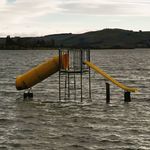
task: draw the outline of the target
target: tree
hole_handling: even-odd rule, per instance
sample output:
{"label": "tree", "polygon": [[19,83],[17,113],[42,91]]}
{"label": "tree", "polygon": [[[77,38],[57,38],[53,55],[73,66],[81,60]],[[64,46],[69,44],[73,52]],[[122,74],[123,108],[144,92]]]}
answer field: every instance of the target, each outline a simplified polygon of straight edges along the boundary
{"label": "tree", "polygon": [[55,46],[55,40],[53,39],[51,39],[51,47],[54,48]]}
{"label": "tree", "polygon": [[13,40],[9,37],[11,36],[9,34],[6,38],[6,47],[8,47],[14,44]]}

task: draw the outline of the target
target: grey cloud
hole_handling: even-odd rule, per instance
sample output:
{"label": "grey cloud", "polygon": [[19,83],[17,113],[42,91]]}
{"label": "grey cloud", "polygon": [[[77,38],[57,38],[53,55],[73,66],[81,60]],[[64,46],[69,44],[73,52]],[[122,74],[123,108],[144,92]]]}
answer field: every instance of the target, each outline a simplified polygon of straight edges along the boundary
{"label": "grey cloud", "polygon": [[[65,21],[66,25],[62,28],[61,24],[63,19],[60,20],[60,23],[55,23],[55,20],[54,23],[56,25],[52,25],[51,23],[53,19],[53,15],[54,13],[57,18],[57,14],[58,16],[62,13],[64,17],[69,15],[69,18],[73,16],[69,14],[79,14],[74,17],[77,17],[77,23],[79,24],[79,28],[85,28],[80,24],[80,20],[87,17],[89,21],[90,19],[88,18],[93,18],[92,27],[94,20],[96,25],[98,24],[97,21],[98,16],[100,20],[105,18],[100,16],[106,16],[110,19],[115,16],[122,18],[123,17],[118,15],[135,16],[150,16],[150,0],[17,0],[13,3],[9,3],[9,5],[6,1],[8,0],[0,0],[0,19],[1,21],[0,26],[1,32],[8,33],[17,33],[21,31],[23,31],[24,32],[20,34],[27,33],[29,33],[34,34],[33,31],[45,33],[51,30],[52,32],[65,29],[67,31],[69,27],[74,29],[74,26],[69,24],[70,22]],[[49,24],[42,21],[39,19],[46,16],[47,20],[48,20]],[[25,27],[29,25],[33,28],[31,28]],[[86,16],[80,16],[80,14],[84,14]],[[89,17],[88,15],[92,15],[92,17],[91,16]],[[47,18],[49,15],[49,19]]]}
{"label": "grey cloud", "polygon": [[96,3],[92,2],[88,3],[83,2],[81,3],[77,1],[78,2],[72,1],[68,1],[70,2],[65,2],[60,4],[59,7],[64,11],[62,12],[71,13],[75,13],[91,15],[132,15],[150,15],[149,6],[150,8],[150,3],[143,4],[137,3],[130,3],[128,0],[126,3],[122,2],[122,3],[117,2],[113,3]]}
{"label": "grey cloud", "polygon": [[104,15],[117,14],[118,12],[117,6],[115,6],[111,4],[96,4],[98,5],[92,4],[86,4],[82,5],[79,3],[72,3],[68,4],[63,4],[59,7],[63,8],[64,12],[79,13],[89,14],[93,14]]}

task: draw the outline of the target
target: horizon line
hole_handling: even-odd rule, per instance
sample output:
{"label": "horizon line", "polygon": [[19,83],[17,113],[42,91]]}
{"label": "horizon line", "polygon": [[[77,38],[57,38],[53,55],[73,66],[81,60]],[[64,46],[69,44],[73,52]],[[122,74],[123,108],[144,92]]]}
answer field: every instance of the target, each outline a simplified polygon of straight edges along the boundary
{"label": "horizon line", "polygon": [[109,29],[107,30],[122,30],[136,32],[150,32],[150,31],[146,30],[134,30],[130,29],[116,28],[102,28],[104,29],[96,30],[91,30],[83,32],[79,32],[75,33],[71,32],[65,32],[53,33],[40,35],[36,34],[38,35],[27,35],[29,34],[21,35],[11,35],[9,34],[4,36],[0,36],[0,38],[7,38],[5,37],[10,36],[12,38],[21,37],[22,38],[26,38],[30,37],[31,38],[38,37],[42,37],[51,35],[55,35],[70,34],[78,34],[76,35],[81,34],[83,34],[91,32],[101,31]]}

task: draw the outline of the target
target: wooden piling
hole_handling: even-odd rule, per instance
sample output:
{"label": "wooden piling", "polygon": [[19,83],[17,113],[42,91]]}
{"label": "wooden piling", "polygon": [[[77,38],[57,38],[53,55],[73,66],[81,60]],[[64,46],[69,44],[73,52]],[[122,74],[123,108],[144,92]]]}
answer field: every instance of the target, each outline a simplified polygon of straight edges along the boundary
{"label": "wooden piling", "polygon": [[106,82],[106,103],[110,103],[110,84]]}
{"label": "wooden piling", "polygon": [[124,94],[124,101],[127,102],[131,102],[131,93],[127,91],[125,91]]}

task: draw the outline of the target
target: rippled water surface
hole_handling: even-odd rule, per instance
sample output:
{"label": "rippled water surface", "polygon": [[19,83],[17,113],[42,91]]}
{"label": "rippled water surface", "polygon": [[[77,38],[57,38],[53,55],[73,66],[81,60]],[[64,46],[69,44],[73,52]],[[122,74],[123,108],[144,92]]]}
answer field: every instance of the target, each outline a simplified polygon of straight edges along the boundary
{"label": "rippled water surface", "polygon": [[115,86],[111,85],[111,104],[105,104],[105,79],[92,71],[92,102],[85,99],[82,103],[75,101],[58,103],[58,74],[53,75],[41,83],[35,86],[33,90],[34,96],[33,100],[23,101],[23,92],[16,91],[15,86],[15,80],[16,76],[23,73],[41,62],[57,53],[56,51],[0,51],[0,149],[5,150],[85,150],[150,150],[150,83],[150,50],[139,49],[137,50],[111,50],[91,51],[91,61],[124,84],[139,88],[140,92],[132,94],[132,102],[127,104],[123,100],[123,91]]}

